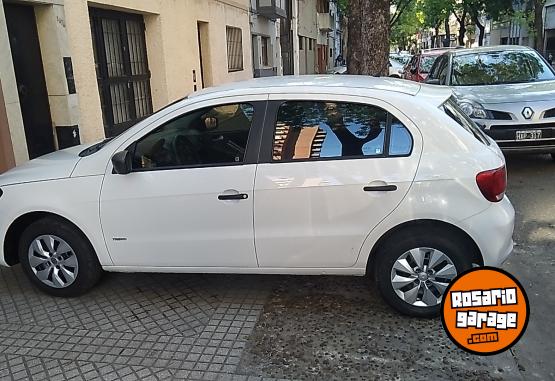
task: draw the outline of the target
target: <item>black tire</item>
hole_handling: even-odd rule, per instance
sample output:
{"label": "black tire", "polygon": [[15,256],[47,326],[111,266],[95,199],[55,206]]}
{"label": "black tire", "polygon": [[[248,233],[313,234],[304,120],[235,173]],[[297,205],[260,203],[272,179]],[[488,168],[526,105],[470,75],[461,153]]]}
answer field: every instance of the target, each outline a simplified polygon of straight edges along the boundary
{"label": "black tire", "polygon": [[432,229],[414,228],[397,233],[381,246],[375,254],[377,255],[374,271],[377,286],[384,300],[392,307],[403,314],[416,317],[434,317],[440,314],[441,303],[431,307],[415,306],[405,301],[395,292],[391,280],[391,273],[394,265],[398,258],[411,249],[420,248],[430,248],[438,250],[444,254],[453,262],[458,274],[472,267],[474,248],[464,239],[460,236],[444,229],[430,228]]}
{"label": "black tire", "polygon": [[[82,295],[90,290],[99,280],[103,272],[95,252],[87,238],[76,228],[70,224],[60,219],[46,217],[33,223],[24,230],[20,239],[18,251],[20,262],[25,273],[34,285],[43,291],[53,296],[66,297],[72,297]],[[77,260],[78,266],[77,275],[71,284],[63,288],[56,288],[43,283],[35,274],[31,266],[29,259],[29,248],[37,238],[44,235],[52,235],[60,238],[66,242],[71,248]]]}

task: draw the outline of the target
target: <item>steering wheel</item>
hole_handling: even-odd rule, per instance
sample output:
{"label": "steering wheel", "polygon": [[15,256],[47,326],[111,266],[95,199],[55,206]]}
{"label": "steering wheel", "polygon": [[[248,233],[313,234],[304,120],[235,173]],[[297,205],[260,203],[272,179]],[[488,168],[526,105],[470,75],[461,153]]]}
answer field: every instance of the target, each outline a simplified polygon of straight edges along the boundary
{"label": "steering wheel", "polygon": [[197,151],[196,151],[194,146],[187,137],[182,135],[178,135],[173,142],[173,148],[176,161],[179,165],[190,165],[199,164],[201,161]]}

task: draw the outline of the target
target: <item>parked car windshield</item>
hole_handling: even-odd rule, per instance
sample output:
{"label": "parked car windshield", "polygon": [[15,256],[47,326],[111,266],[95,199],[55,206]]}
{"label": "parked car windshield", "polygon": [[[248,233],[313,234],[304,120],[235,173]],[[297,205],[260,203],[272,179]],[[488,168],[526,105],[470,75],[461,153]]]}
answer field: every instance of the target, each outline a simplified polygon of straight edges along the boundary
{"label": "parked car windshield", "polygon": [[422,56],[420,62],[420,72],[423,73],[429,73],[435,60],[436,60],[437,56]]}
{"label": "parked car windshield", "polygon": [[494,52],[472,53],[461,55],[457,55],[453,57],[453,65],[451,77],[451,84],[457,86],[486,85],[520,83],[532,82],[555,79],[554,72],[536,52],[532,51],[492,51]]}
{"label": "parked car windshield", "polygon": [[390,55],[390,59],[404,66],[405,65],[407,64],[411,57],[410,56],[394,55]]}

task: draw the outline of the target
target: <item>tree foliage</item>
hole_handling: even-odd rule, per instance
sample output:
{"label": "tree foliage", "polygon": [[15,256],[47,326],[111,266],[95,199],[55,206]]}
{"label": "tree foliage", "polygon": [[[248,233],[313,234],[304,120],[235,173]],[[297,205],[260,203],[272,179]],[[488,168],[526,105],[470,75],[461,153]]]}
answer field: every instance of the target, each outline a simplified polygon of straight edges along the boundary
{"label": "tree foliage", "polygon": [[416,0],[410,4],[406,8],[392,25],[391,28],[391,34],[390,39],[391,45],[399,48],[402,50],[406,50],[414,41],[410,40],[425,26],[425,16],[421,9],[420,10]]}
{"label": "tree foliage", "polygon": [[425,27],[434,28],[438,28],[452,12],[454,3],[452,0],[425,0],[419,2],[419,7],[421,12],[423,16],[423,23]]}

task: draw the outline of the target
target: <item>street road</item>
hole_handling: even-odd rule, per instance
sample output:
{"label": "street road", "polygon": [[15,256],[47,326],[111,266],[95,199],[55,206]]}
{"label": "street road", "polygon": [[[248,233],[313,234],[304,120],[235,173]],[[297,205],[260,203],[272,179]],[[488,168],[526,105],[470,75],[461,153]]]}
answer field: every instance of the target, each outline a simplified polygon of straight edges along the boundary
{"label": "street road", "polygon": [[508,195],[517,209],[516,251],[503,267],[515,275],[525,287],[531,303],[531,319],[526,334],[512,350],[492,357],[480,357],[464,353],[448,340],[438,319],[427,320],[402,317],[386,306],[373,287],[368,287],[366,279],[353,277],[324,277],[122,274],[107,274],[99,286],[84,297],[69,299],[54,298],[36,291],[24,277],[19,267],[0,270],[0,379],[71,380],[99,378],[133,380],[182,379],[329,379],[431,380],[438,379],[492,380],[555,379],[555,258],[555,163],[546,156],[508,157],[509,185]]}

